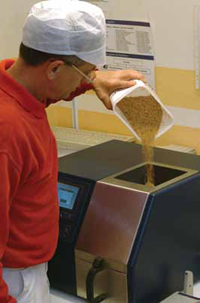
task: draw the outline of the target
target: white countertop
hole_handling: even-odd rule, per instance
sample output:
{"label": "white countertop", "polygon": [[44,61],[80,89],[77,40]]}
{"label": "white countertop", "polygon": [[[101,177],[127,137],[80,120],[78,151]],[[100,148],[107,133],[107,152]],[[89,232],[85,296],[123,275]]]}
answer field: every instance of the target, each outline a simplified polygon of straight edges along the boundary
{"label": "white countertop", "polygon": [[50,290],[51,294],[51,303],[81,303],[86,302],[86,301],[75,297],[64,293],[54,289],[52,289]]}
{"label": "white countertop", "polygon": [[[57,290],[52,289],[50,290],[51,294],[51,303],[80,303],[87,302],[87,301],[80,299],[70,295],[64,293]],[[199,282],[194,285],[194,296],[199,297],[200,299],[200,282]]]}
{"label": "white countertop", "polygon": [[58,150],[58,158],[68,155],[77,151],[77,150],[67,148],[63,147],[58,147],[57,152]]}

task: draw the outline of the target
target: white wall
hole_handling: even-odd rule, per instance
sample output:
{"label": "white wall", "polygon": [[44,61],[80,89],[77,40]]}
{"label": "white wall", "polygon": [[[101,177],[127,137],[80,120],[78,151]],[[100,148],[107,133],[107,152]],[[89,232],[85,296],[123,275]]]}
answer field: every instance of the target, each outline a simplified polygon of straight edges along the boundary
{"label": "white wall", "polygon": [[[110,7],[108,18],[113,19],[146,21],[150,21],[152,26],[154,41],[156,66],[183,69],[194,70],[194,5],[200,5],[200,0],[170,0],[166,1],[162,0],[107,0]],[[21,31],[26,16],[32,4],[39,2],[35,0],[5,0],[1,2],[0,19],[0,39],[1,43],[0,52],[0,59],[12,57],[16,57],[18,53],[18,48],[21,41]],[[104,106],[93,96],[85,96],[80,98],[79,107],[83,109],[87,109],[97,111],[107,112]],[[69,103],[67,106],[71,106]]]}
{"label": "white wall", "polygon": [[170,0],[166,1],[162,0],[109,0],[118,5],[112,5],[113,10],[110,14],[110,18],[118,19],[143,20],[150,21],[152,25],[155,46],[156,64],[157,66],[187,69],[194,69],[194,5],[200,5],[200,0]]}
{"label": "white wall", "polygon": [[[149,20],[152,24],[155,48],[156,61],[156,65],[159,66],[186,69],[194,69],[194,16],[193,12],[195,3],[200,5],[200,0],[167,0],[169,1],[159,0],[108,0],[111,6],[109,17],[114,19],[141,20]],[[26,16],[32,4],[39,2],[34,0],[10,0],[6,1],[2,1],[0,13],[0,39],[1,43],[0,52],[0,59],[17,56],[18,52],[18,47],[21,40],[21,30]]]}
{"label": "white wall", "polygon": [[39,1],[35,0],[2,0],[0,6],[1,4],[0,15],[0,60],[6,58],[17,57],[22,35],[22,28],[27,14],[31,6],[35,3]]}

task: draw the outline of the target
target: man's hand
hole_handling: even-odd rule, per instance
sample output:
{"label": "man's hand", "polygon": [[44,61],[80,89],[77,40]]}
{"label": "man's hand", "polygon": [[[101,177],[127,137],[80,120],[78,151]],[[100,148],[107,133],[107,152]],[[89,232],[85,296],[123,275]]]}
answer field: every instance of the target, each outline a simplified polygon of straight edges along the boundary
{"label": "man's hand", "polygon": [[97,71],[95,72],[96,76],[93,82],[93,86],[96,93],[99,99],[103,102],[107,109],[112,109],[112,105],[110,99],[110,95],[115,91],[119,89],[122,89],[130,87],[136,84],[134,80],[141,80],[145,82],[146,82],[145,79],[141,73],[130,69],[128,70],[106,71]]}

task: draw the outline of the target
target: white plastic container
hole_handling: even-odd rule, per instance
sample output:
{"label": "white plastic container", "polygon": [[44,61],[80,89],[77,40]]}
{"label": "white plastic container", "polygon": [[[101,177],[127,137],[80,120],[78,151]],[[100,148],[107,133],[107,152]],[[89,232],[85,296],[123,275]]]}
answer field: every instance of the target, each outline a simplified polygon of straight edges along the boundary
{"label": "white plastic container", "polygon": [[143,82],[139,80],[135,80],[136,84],[130,88],[119,90],[111,94],[110,98],[112,103],[113,109],[115,113],[119,118],[129,129],[138,140],[141,141],[141,139],[138,135],[134,130],[118,106],[118,102],[124,98],[127,97],[143,97],[152,96],[160,105],[163,111],[162,120],[158,131],[155,138],[157,138],[167,131],[173,126],[174,120],[172,115],[169,111],[162,103],[159,99],[155,92],[146,84]]}

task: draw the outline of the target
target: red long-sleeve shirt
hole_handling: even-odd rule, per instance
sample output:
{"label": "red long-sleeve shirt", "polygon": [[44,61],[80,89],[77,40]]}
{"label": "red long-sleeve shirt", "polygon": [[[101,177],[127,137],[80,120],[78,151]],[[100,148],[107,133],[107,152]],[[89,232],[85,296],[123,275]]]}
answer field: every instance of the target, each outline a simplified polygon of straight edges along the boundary
{"label": "red long-sleeve shirt", "polygon": [[[57,196],[57,155],[56,142],[48,123],[45,107],[51,103],[51,100],[45,105],[36,100],[27,90],[10,77],[6,71],[13,63],[13,60],[5,60],[0,63],[0,303],[13,303],[17,301],[9,295],[7,286],[2,277],[2,267],[17,268],[27,267],[49,261],[54,254],[57,242],[58,234],[59,207]],[[75,93],[70,96],[69,100],[91,88],[91,85],[82,85]]]}

